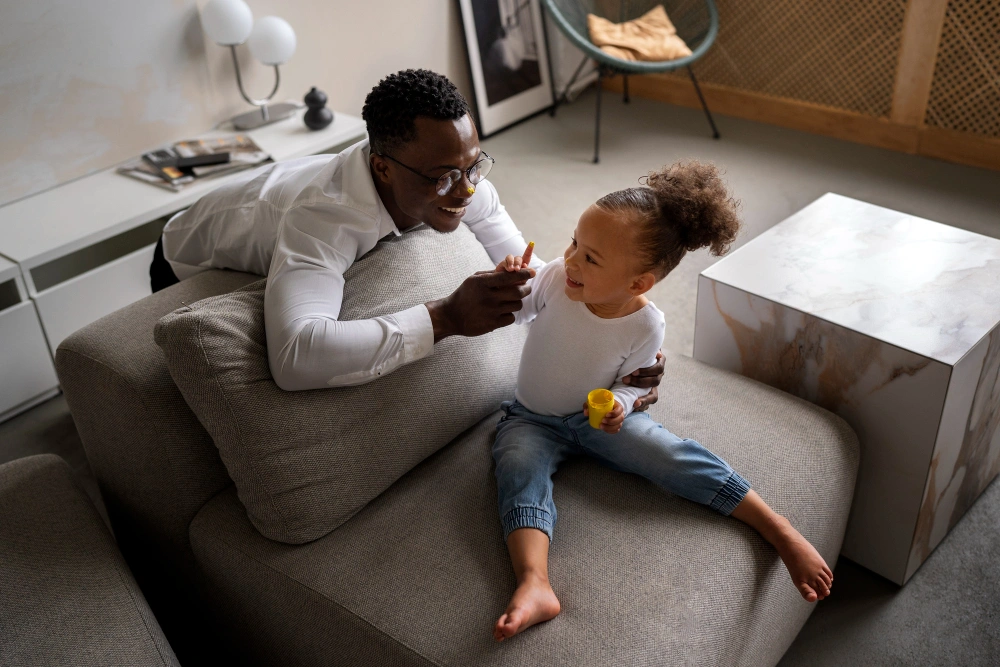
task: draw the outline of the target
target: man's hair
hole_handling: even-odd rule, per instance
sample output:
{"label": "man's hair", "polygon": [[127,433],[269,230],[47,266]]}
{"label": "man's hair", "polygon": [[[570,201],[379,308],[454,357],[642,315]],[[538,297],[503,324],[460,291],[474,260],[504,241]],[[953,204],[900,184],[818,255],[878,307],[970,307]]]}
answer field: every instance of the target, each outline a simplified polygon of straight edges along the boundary
{"label": "man's hair", "polygon": [[408,69],[385,77],[372,90],[366,98],[362,113],[366,124],[372,151],[377,154],[389,154],[400,146],[412,140],[416,134],[414,122],[417,117],[426,117],[439,120],[456,120],[469,113],[468,103],[459,91],[446,77],[428,70],[418,70]]}

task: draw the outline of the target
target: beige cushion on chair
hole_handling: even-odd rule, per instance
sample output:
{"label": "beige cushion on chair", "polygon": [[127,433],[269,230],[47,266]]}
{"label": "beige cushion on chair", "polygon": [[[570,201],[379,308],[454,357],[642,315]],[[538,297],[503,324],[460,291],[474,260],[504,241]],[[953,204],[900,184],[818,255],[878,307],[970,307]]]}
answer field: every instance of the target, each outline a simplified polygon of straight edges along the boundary
{"label": "beige cushion on chair", "polygon": [[591,42],[609,55],[622,60],[635,61],[667,61],[691,55],[692,51],[678,35],[663,6],[658,5],[639,18],[621,24],[617,24],[592,14],[587,14],[588,28]]}
{"label": "beige cushion on chair", "polygon": [[[313,540],[335,529],[421,461],[487,415],[512,396],[525,333],[523,327],[510,326],[478,338],[451,337],[437,344],[433,355],[362,386],[295,392],[283,392],[273,381],[267,361],[263,312],[264,280],[226,295],[209,298],[178,310],[159,321],[155,334],[157,344],[164,350],[170,372],[186,401],[212,436],[254,527],[269,539],[295,544]],[[388,314],[449,294],[474,271],[494,268],[486,252],[470,231],[463,226],[447,235],[423,227],[382,243],[348,269],[341,318],[348,321]]]}

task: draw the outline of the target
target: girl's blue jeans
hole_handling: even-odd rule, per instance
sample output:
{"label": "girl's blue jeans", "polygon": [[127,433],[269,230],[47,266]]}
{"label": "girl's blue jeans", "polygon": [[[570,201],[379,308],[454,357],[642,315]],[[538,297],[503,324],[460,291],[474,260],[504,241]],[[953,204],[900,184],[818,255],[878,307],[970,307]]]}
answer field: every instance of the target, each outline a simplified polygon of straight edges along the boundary
{"label": "girl's blue jeans", "polygon": [[551,539],[556,517],[552,478],[560,463],[571,456],[581,454],[592,456],[614,469],[640,475],[667,491],[711,508],[724,515],[729,515],[743,499],[750,489],[749,483],[720,458],[696,441],[677,437],[643,412],[629,413],[617,435],[590,427],[588,418],[581,412],[567,417],[552,417],[533,414],[516,400],[502,403],[504,413],[498,424],[493,453],[496,466],[500,513],[505,539],[513,530],[528,527],[543,531]]}

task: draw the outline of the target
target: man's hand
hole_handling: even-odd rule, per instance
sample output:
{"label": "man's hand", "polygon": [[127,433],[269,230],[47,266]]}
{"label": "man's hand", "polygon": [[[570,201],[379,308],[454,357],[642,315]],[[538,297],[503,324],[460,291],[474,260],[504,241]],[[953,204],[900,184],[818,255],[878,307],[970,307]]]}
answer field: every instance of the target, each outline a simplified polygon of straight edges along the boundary
{"label": "man's hand", "polygon": [[[624,420],[624,410],[621,404],[616,400],[613,409],[605,415],[600,424],[600,429],[610,434],[615,434],[619,432]],[[589,406],[586,401],[583,406],[584,415],[589,417]]]}
{"label": "man's hand", "polygon": [[661,351],[656,354],[656,363],[652,366],[636,370],[622,380],[623,383],[640,388],[651,388],[650,393],[636,399],[633,410],[638,411],[643,411],[658,401],[658,386],[662,380],[664,369],[663,356]]}
{"label": "man's hand", "polygon": [[532,288],[525,283],[535,275],[535,271],[529,267],[510,272],[488,271],[477,272],[468,278],[449,296],[426,304],[433,326],[435,343],[450,335],[477,336],[514,323],[514,313],[522,309],[522,299],[530,294]]}

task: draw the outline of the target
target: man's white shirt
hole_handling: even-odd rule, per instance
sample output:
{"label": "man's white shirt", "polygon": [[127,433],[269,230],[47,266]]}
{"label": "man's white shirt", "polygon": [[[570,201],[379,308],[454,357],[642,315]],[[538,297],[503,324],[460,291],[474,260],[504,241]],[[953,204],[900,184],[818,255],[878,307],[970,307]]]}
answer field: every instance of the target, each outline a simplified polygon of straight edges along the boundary
{"label": "man's white shirt", "polygon": [[[366,139],[336,155],[313,156],[269,165],[246,173],[226,184],[170,220],[163,231],[163,254],[180,280],[212,268],[224,268],[268,276],[264,308],[269,364],[276,383],[286,391],[363,384],[433,352],[433,330],[429,314],[423,303],[385,317],[339,322],[346,270],[386,235],[400,233],[375,190],[369,166],[369,147]],[[523,252],[526,244],[488,180],[479,184],[462,220],[480,241],[494,263]],[[534,257],[531,266],[538,269],[544,263]]]}

